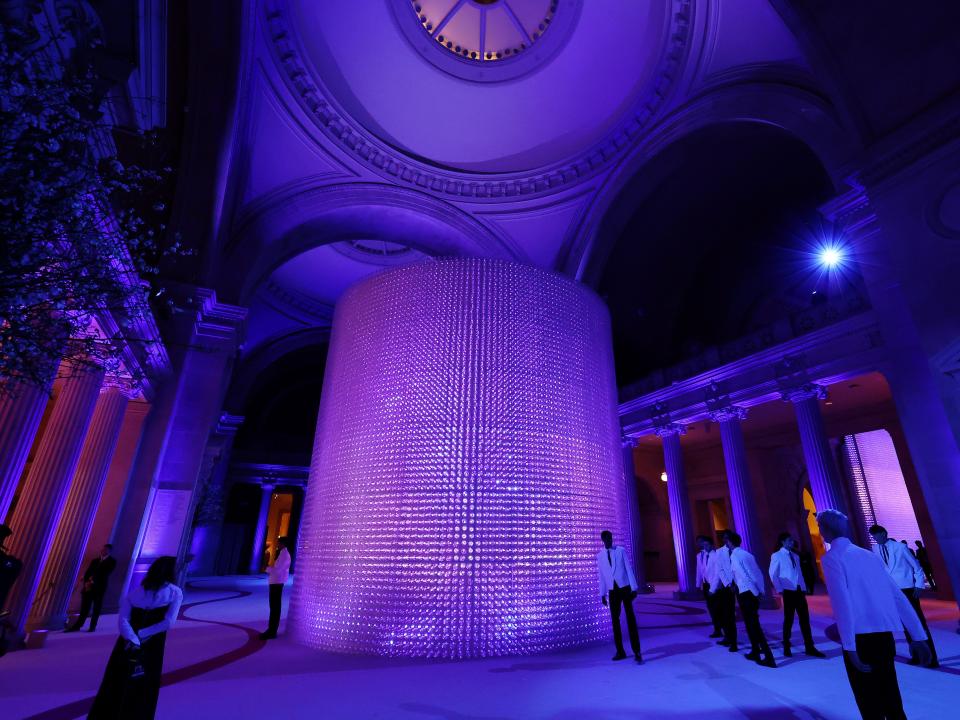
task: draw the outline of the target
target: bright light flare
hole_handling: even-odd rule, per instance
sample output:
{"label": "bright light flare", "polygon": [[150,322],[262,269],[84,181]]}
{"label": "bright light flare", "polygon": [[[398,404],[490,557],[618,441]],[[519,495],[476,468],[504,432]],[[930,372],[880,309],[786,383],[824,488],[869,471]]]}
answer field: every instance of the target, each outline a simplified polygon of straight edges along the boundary
{"label": "bright light flare", "polygon": [[828,269],[832,269],[837,267],[843,262],[843,252],[839,247],[833,246],[828,246],[823,248],[819,252],[819,260],[821,264]]}

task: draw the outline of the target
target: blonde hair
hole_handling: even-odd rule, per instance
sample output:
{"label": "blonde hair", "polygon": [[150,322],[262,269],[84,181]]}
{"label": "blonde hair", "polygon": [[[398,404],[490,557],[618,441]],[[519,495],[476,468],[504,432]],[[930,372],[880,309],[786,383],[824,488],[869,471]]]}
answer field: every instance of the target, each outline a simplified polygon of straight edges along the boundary
{"label": "blonde hair", "polygon": [[850,531],[849,518],[843,513],[834,509],[826,509],[815,514],[819,526],[828,528],[836,537],[849,537]]}

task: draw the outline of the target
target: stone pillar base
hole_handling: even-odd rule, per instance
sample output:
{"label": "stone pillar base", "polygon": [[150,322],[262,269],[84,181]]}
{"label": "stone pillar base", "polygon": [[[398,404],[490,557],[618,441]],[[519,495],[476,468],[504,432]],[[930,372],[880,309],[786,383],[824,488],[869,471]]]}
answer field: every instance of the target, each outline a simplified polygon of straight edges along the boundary
{"label": "stone pillar base", "polygon": [[695,590],[685,591],[674,591],[672,594],[674,600],[695,601],[702,601],[704,597],[702,592],[699,588]]}

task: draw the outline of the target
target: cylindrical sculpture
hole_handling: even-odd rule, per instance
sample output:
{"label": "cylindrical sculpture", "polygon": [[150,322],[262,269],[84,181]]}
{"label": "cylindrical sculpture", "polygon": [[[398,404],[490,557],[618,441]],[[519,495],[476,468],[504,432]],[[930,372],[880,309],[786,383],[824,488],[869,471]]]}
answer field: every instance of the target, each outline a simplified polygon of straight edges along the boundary
{"label": "cylindrical sculpture", "polygon": [[593,293],[572,281],[536,268],[501,261],[450,258],[387,271],[357,284],[345,293],[336,309],[299,544],[289,626],[296,640],[317,648],[372,654],[461,658],[540,652],[607,637],[610,617],[600,603],[596,564],[601,529],[611,529],[618,544],[629,544],[609,321],[606,309]]}

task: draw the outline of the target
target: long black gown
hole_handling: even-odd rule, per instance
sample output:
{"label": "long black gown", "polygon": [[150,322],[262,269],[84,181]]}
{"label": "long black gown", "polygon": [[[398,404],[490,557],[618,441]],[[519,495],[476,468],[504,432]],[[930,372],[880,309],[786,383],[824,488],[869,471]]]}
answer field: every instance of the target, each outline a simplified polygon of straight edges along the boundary
{"label": "long black gown", "polygon": [[[119,637],[110,657],[98,692],[88,716],[88,720],[148,720],[154,718],[159,694],[165,645],[166,632],[160,632],[141,642],[143,676],[130,679],[130,665],[125,647],[127,642],[123,637]],[[160,622],[164,619],[169,605],[147,609],[131,606],[130,624],[135,632]]]}

